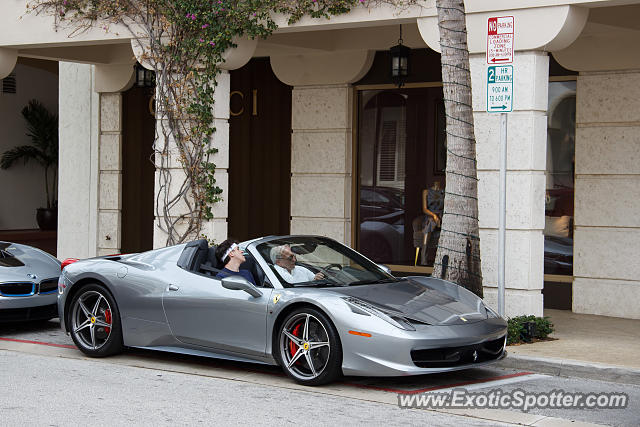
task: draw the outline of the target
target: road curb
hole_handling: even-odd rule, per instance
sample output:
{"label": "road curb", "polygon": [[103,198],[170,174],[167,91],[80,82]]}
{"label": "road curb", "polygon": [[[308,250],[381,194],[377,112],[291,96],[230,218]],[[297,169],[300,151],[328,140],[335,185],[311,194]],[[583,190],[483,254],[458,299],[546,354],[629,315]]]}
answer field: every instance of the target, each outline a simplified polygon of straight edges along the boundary
{"label": "road curb", "polygon": [[629,368],[620,366],[548,357],[538,357],[510,354],[497,364],[498,366],[511,369],[521,369],[530,371],[558,376],[569,377],[575,377],[637,385],[640,385],[640,369]]}

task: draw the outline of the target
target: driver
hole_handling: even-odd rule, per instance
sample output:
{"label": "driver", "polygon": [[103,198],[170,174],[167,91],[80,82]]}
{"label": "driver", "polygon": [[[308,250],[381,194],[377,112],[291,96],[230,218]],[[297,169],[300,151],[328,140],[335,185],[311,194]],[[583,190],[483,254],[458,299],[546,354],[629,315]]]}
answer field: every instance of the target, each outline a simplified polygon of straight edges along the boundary
{"label": "driver", "polygon": [[314,280],[320,280],[325,277],[323,273],[319,272],[314,274],[314,273],[305,267],[296,265],[296,256],[293,252],[288,244],[277,246],[271,249],[270,253],[270,257],[275,269],[283,279],[290,283],[295,283],[306,282]]}

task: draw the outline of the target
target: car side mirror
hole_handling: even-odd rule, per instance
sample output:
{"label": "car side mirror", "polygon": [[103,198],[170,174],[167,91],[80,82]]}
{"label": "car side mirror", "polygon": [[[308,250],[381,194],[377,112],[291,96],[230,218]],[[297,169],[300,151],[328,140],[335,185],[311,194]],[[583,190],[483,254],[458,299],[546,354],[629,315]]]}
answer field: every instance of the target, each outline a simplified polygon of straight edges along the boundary
{"label": "car side mirror", "polygon": [[378,264],[376,265],[390,275],[392,275],[392,273],[390,269],[386,266],[381,264]]}
{"label": "car side mirror", "polygon": [[222,286],[227,289],[234,290],[241,290],[246,292],[252,296],[256,298],[262,296],[262,292],[258,289],[245,278],[241,276],[237,275],[232,275],[234,276],[229,276],[222,279]]}

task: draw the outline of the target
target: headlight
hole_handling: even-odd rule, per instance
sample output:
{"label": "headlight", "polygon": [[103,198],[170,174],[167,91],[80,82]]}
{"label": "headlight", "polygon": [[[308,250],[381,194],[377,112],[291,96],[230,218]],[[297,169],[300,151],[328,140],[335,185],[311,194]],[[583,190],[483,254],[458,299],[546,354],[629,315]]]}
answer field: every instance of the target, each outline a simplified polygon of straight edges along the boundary
{"label": "headlight", "polygon": [[343,297],[343,300],[349,304],[351,309],[355,313],[373,315],[383,320],[400,329],[404,330],[415,331],[415,329],[409,321],[403,317],[390,313],[386,313],[366,302],[353,297]]}

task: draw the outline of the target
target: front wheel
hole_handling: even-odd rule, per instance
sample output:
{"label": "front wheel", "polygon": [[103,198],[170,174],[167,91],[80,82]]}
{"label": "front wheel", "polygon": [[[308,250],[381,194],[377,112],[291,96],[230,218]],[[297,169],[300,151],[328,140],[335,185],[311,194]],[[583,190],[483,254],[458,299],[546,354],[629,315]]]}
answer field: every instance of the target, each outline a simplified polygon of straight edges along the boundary
{"label": "front wheel", "polygon": [[103,285],[91,284],[82,288],[74,297],[71,304],[70,321],[71,337],[78,348],[88,356],[97,357],[104,357],[121,352],[123,347],[122,340],[122,332],[119,312],[114,299],[110,293]]}
{"label": "front wheel", "polygon": [[274,349],[279,363],[291,378],[304,385],[322,385],[333,381],[341,374],[342,354],[341,344],[337,332],[327,317],[321,312],[312,308],[302,308],[289,314],[282,323],[278,331],[277,340],[278,345]]}

